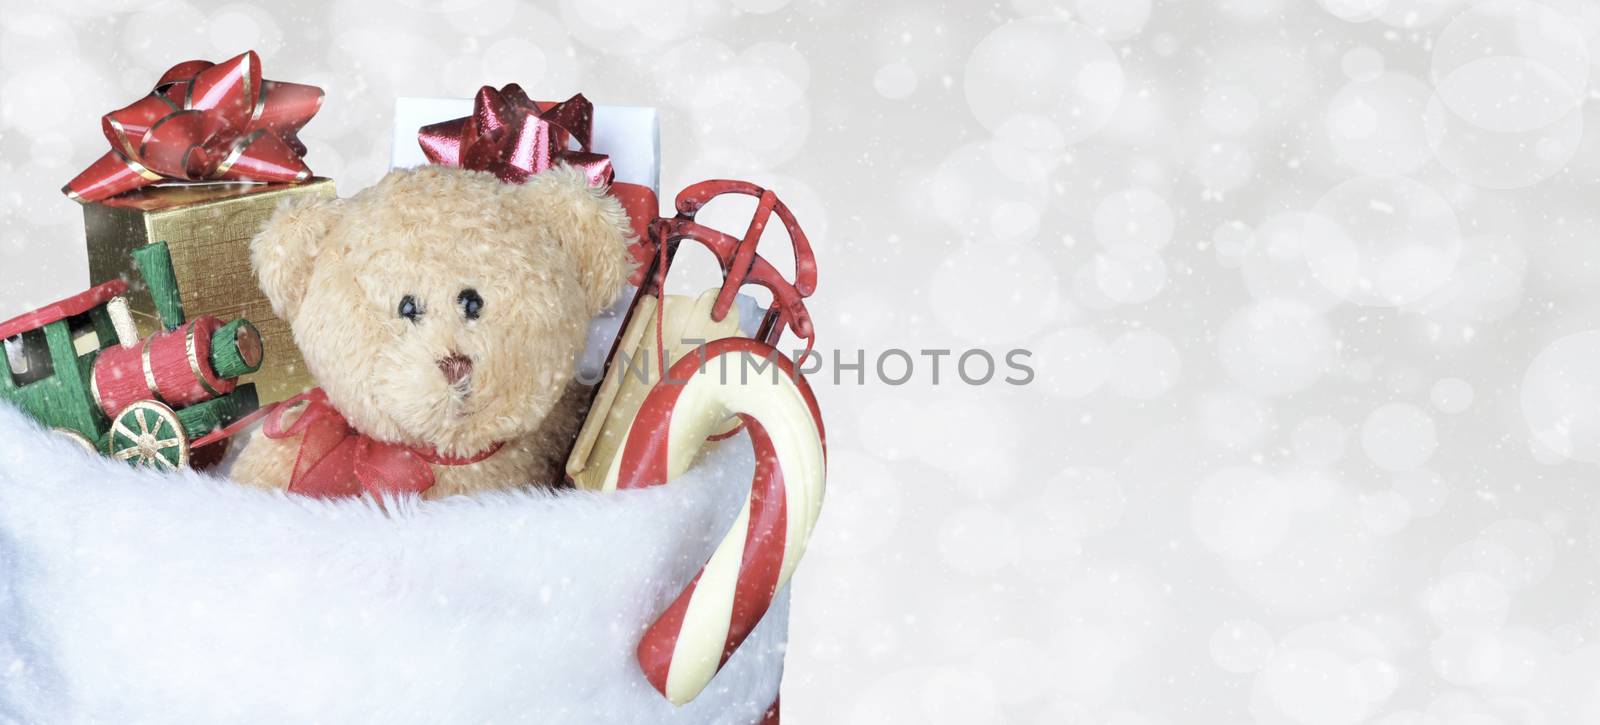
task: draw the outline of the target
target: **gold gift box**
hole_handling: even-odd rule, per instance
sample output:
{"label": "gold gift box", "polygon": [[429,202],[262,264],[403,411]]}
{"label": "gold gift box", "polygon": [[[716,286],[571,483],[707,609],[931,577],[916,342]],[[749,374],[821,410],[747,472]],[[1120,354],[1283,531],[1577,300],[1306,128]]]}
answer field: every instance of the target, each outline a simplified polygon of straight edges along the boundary
{"label": "gold gift box", "polygon": [[335,196],[334,181],[315,177],[301,184],[244,184],[240,183],[154,186],[83,205],[91,285],[120,277],[133,284],[129,302],[142,337],[160,329],[157,315],[129,256],[132,250],[147,243],[166,241],[169,248],[185,314],[189,318],[209,314],[225,320],[244,316],[260,330],[265,343],[264,366],[255,373],[241,378],[241,382],[254,382],[262,405],[288,398],[315,384],[306,370],[287,324],[276,317],[258,286],[250,264],[249,241],[283,200],[298,196]]}

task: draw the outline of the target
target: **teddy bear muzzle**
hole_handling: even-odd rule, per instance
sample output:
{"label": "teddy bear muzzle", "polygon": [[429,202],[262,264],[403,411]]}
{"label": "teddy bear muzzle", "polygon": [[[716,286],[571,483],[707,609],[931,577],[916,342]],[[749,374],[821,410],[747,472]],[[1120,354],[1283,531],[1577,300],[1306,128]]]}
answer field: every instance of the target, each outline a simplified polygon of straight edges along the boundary
{"label": "teddy bear muzzle", "polygon": [[471,359],[453,350],[451,354],[437,361],[437,365],[450,386],[456,386],[470,375],[473,367]]}

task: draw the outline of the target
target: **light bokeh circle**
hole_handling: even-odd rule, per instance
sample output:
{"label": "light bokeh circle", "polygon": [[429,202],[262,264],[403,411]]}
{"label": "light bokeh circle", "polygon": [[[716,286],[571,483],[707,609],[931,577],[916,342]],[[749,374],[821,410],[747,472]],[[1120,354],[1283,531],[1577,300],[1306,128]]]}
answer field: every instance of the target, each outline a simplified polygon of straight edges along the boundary
{"label": "light bokeh circle", "polygon": [[1053,119],[1069,144],[1087,138],[1108,123],[1123,93],[1124,78],[1120,62],[1112,49],[1090,29],[1072,22],[1042,19],[1015,20],[992,31],[977,44],[965,66],[964,87],[969,107],[980,122],[991,131],[998,131],[1012,116],[1024,114]]}
{"label": "light bokeh circle", "polygon": [[1432,92],[1426,84],[1412,76],[1398,73],[1383,73],[1370,78],[1353,80],[1340,89],[1329,103],[1325,121],[1328,137],[1339,162],[1359,172],[1379,176],[1405,175],[1423,166],[1432,157],[1424,124],[1424,114]]}
{"label": "light bokeh circle", "polygon": [[1404,177],[1359,177],[1337,185],[1320,198],[1305,219],[1303,252],[1314,276],[1326,289],[1348,300],[1368,306],[1397,306],[1416,301],[1448,283],[1458,262],[1462,246],[1460,226],[1451,204],[1429,186]]}
{"label": "light bokeh circle", "polygon": [[1600,374],[1600,330],[1591,330],[1562,337],[1547,345],[1533,360],[1524,375],[1520,394],[1523,416],[1531,436],[1542,449],[1563,459],[1600,463]]}
{"label": "light bokeh circle", "polygon": [[1458,14],[1439,34],[1433,45],[1432,75],[1442,101],[1459,117],[1483,129],[1503,133],[1521,133],[1551,124],[1582,103],[1590,70],[1590,53],[1581,23],[1547,5],[1529,0],[1493,0],[1477,4]]}

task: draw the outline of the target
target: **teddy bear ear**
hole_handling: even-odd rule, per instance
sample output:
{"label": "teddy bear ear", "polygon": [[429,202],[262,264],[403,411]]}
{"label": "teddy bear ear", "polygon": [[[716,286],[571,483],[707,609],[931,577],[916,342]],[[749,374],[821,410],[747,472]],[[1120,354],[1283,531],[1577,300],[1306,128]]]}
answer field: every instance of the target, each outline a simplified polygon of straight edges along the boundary
{"label": "teddy bear ear", "polygon": [[274,313],[282,320],[292,321],[305,294],[313,268],[313,261],[340,213],[344,201],[328,196],[292,200],[279,207],[251,241],[251,262],[260,287],[270,303]]}
{"label": "teddy bear ear", "polygon": [[615,298],[623,283],[633,272],[634,260],[627,250],[635,235],[629,217],[619,202],[602,189],[589,186],[584,176],[571,168],[563,166],[535,174],[517,189],[518,208],[527,214],[531,225],[549,238],[554,239],[576,261],[589,310],[597,312],[608,306]]}

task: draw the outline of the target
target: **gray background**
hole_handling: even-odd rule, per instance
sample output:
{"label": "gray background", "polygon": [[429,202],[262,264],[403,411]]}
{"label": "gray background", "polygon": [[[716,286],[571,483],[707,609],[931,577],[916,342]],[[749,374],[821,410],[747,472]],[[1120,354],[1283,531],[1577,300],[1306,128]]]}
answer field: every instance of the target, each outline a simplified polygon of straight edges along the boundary
{"label": "gray background", "polygon": [[[661,108],[666,190],[715,175],[750,179],[780,191],[813,235],[822,279],[812,306],[824,352],[908,348],[1031,348],[1038,379],[1026,386],[961,384],[946,359],[936,386],[924,357],[905,386],[814,376],[830,427],[830,499],[797,583],[784,708],[793,723],[1563,723],[1600,721],[1597,469],[1600,459],[1600,217],[1593,194],[1600,163],[1589,79],[1600,59],[1600,9],[1585,0],[1217,0],[1016,0],[994,3],[702,0],[524,3],[508,0],[228,4],[157,2],[2,3],[0,21],[0,318],[78,290],[87,282],[78,209],[56,189],[105,149],[97,116],[139,97],[170,63],[258,49],[268,77],[322,85],[329,98],[304,133],[312,168],[351,194],[387,170],[390,111],[395,95],[469,96],[480,84],[518,81],[542,99],[583,91],[598,102]],[[713,216],[738,233],[742,209]]]}

